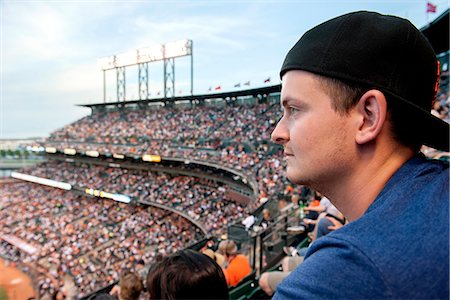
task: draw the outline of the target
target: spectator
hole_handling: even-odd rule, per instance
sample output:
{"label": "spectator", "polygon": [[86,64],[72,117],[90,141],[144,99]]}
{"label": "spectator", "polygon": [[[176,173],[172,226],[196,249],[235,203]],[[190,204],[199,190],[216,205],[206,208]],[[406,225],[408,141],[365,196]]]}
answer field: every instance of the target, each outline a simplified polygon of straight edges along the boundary
{"label": "spectator", "polygon": [[[326,216],[332,217],[339,221],[343,225],[345,222],[345,218],[341,212],[330,202],[330,200],[325,197],[318,196],[320,201],[318,205],[313,205],[311,204],[303,209],[307,212],[307,216],[303,219],[303,223],[308,227],[308,231],[312,231],[317,232],[318,229],[316,225],[318,222]],[[323,227],[321,232],[323,234]],[[329,223],[325,228],[329,225]],[[316,235],[316,233],[313,234]]]}
{"label": "spectator", "polygon": [[444,151],[449,151],[449,124],[433,116],[429,111],[437,93],[438,65],[433,49],[421,32],[405,19],[364,11],[359,11],[333,18],[307,31],[287,54],[280,73],[283,83],[281,98],[284,114],[272,135],[272,139],[283,146],[287,159],[286,176],[295,183],[308,185],[329,198],[351,223],[315,241],[309,249],[304,260],[277,288],[273,299],[346,298],[449,298],[449,182],[448,163],[427,160],[419,152],[423,144]]}
{"label": "spectator", "polygon": [[117,296],[119,300],[137,300],[143,290],[143,284],[139,276],[133,272],[125,271],[121,276],[118,285],[114,286],[112,290],[110,291],[110,295]]}
{"label": "spectator", "polygon": [[147,287],[149,294],[149,299],[227,299],[229,298],[226,280],[222,270],[218,264],[208,256],[201,253],[190,250],[184,250],[165,257],[160,261],[151,266],[147,279]]}
{"label": "spectator", "polygon": [[252,272],[252,271],[248,258],[241,254],[238,254],[238,250],[237,246],[235,242],[231,240],[224,240],[219,243],[218,251],[223,254],[226,260],[226,266],[224,270],[225,275],[228,286],[236,286],[241,280]]}
{"label": "spectator", "polygon": [[272,224],[273,223],[273,219],[271,217],[270,210],[266,208],[264,208],[262,212],[262,219],[260,225],[265,229],[269,228]]}
{"label": "spectator", "polygon": [[204,250],[203,249],[202,253],[213,259],[220,267],[224,267],[225,263],[225,257],[221,254],[209,248],[208,248]]}

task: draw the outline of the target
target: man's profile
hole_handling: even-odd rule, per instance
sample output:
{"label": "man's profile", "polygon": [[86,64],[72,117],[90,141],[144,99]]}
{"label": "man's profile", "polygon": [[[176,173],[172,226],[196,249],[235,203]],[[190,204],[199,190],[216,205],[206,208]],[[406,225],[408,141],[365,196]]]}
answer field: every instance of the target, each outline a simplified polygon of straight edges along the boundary
{"label": "man's profile", "polygon": [[427,159],[419,152],[422,145],[449,152],[449,125],[430,113],[439,80],[439,65],[432,47],[420,31],[405,19],[371,12],[361,11],[343,15],[325,22],[306,32],[287,54],[280,73],[282,80],[281,104],[285,113],[272,134],[272,140],[284,147],[288,178],[295,183],[313,188],[329,199],[351,223],[315,242],[309,250],[303,263],[278,286],[274,299],[346,298],[449,298],[449,184],[448,164]]}

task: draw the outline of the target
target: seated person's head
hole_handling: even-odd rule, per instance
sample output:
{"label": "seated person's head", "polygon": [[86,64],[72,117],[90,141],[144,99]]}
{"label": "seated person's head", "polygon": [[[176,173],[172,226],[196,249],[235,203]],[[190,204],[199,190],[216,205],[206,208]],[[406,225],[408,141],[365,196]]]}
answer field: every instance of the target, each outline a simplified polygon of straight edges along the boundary
{"label": "seated person's head", "polygon": [[233,257],[236,256],[238,250],[236,244],[233,240],[224,240],[220,242],[218,248],[218,252],[225,256],[226,259],[228,260]]}
{"label": "seated person's head", "polygon": [[219,265],[211,258],[201,253],[190,250],[182,250],[172,255],[165,257],[160,261],[152,265],[147,276],[147,286],[149,294],[149,299],[228,299],[228,288],[224,274]]}
{"label": "seated person's head", "polygon": [[139,276],[136,274],[132,272],[124,272],[121,276],[119,281],[119,285],[120,289],[119,299],[124,300],[130,300],[139,299],[139,296],[143,289],[143,284]]}

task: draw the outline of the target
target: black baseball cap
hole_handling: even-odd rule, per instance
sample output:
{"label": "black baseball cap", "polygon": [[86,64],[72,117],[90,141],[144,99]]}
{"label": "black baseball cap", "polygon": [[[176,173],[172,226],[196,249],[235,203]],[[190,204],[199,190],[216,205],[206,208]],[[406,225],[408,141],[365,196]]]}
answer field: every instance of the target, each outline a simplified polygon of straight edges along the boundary
{"label": "black baseball cap", "polygon": [[449,151],[449,124],[430,113],[438,89],[440,74],[440,68],[434,50],[424,35],[408,20],[394,16],[384,15],[375,12],[359,11],[346,14],[327,21],[307,31],[287,54],[280,72],[280,77],[290,70],[302,70],[321,75],[376,88],[393,97],[402,106],[402,111],[420,124],[420,134],[424,144],[433,148],[444,151]]}

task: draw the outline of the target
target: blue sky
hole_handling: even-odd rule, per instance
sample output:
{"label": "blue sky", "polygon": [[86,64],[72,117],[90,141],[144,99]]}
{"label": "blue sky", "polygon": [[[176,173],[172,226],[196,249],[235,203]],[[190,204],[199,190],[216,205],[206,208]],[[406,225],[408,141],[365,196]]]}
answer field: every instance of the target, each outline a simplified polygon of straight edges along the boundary
{"label": "blue sky", "polygon": [[[264,86],[264,79],[271,77],[271,84],[279,83],[278,71],[286,53],[305,31],[325,20],[354,10],[371,10],[407,18],[420,28],[438,16],[450,6],[449,1],[436,0],[430,1],[437,6],[437,14],[426,14],[426,0],[320,1],[201,1],[39,1],[2,0],[0,4],[1,83],[0,88],[0,138],[46,137],[51,132],[88,114],[91,110],[74,105],[103,102],[103,75],[97,63],[99,58],[124,52],[130,50],[187,38],[194,41],[194,94],[206,93],[209,87],[221,86],[223,91],[236,90],[234,84],[250,81],[250,87]],[[176,59],[176,95],[183,95],[189,92],[190,61],[188,57]],[[162,90],[162,63],[151,63],[150,68],[150,91],[153,95]],[[138,76],[136,67],[126,68],[127,84],[127,99],[137,99],[139,94],[137,86]],[[115,71],[107,71],[107,101],[116,101]]]}

